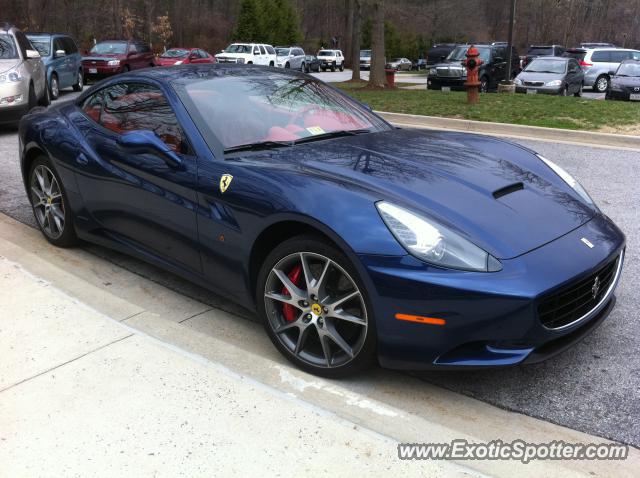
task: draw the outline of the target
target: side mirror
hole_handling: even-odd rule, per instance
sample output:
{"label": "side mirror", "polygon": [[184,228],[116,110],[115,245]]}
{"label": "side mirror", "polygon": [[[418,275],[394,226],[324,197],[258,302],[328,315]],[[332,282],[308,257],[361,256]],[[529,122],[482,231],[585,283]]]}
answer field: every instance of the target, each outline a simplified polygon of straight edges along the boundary
{"label": "side mirror", "polygon": [[152,131],[148,130],[137,130],[124,133],[118,139],[119,146],[131,153],[138,154],[153,154],[161,157],[170,167],[178,169],[182,167],[182,161],[178,155]]}
{"label": "side mirror", "polygon": [[607,73],[611,76],[615,76],[616,75],[616,71],[610,71]]}
{"label": "side mirror", "polygon": [[58,58],[66,56],[66,52],[63,50],[56,50],[54,56],[54,58]]}
{"label": "side mirror", "polygon": [[26,55],[27,59],[37,59],[42,58],[37,50],[26,50]]}

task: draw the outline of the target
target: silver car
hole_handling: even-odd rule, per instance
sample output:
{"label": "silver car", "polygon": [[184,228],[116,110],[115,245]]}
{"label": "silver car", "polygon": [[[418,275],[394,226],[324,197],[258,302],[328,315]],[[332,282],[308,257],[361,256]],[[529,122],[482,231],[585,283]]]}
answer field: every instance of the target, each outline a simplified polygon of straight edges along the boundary
{"label": "silver car", "polygon": [[604,93],[609,89],[610,83],[610,71],[616,71],[622,61],[631,59],[640,60],[640,51],[631,49],[611,48],[596,48],[594,49],[570,49],[565,52],[564,56],[570,56],[578,60],[585,74],[584,81],[584,87],[591,87],[596,91],[600,93]]}
{"label": "silver car", "polygon": [[47,106],[49,102],[49,92],[46,84],[45,73],[45,68],[39,54],[33,47],[25,35],[17,28],[6,25],[0,27],[0,124],[15,123],[32,108],[38,105]]}
{"label": "silver car", "polygon": [[299,47],[276,47],[276,67],[296,69],[304,71],[305,67],[305,52]]}

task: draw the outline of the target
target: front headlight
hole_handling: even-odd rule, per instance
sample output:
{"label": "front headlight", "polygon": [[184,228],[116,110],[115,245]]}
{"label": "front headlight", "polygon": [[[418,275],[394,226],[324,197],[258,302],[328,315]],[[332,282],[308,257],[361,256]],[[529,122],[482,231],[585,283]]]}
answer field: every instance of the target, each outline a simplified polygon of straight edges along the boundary
{"label": "front headlight", "polygon": [[562,80],[554,80],[546,83],[545,85],[549,87],[558,87],[562,85]]}
{"label": "front headlight", "polygon": [[120,60],[116,59],[117,60],[109,60],[107,64],[109,65],[107,66],[118,66],[120,64]]}
{"label": "front headlight", "polygon": [[436,68],[430,68],[428,74],[428,76],[435,76],[436,74]]}
{"label": "front headlight", "polygon": [[396,205],[381,200],[376,206],[384,222],[395,237],[409,253],[422,260],[439,267],[469,271],[486,272],[494,272],[499,271],[503,268],[499,261],[452,230],[432,220],[428,220]]}
{"label": "front headlight", "polygon": [[183,64],[183,60],[179,60],[175,62],[174,65],[179,65]]}
{"label": "front headlight", "polygon": [[590,205],[595,206],[595,203],[586,191],[580,184],[577,180],[573,178],[570,174],[558,165],[540,155],[537,155],[539,159],[540,159],[550,168],[568,185],[573,189]]}
{"label": "front headlight", "polygon": [[522,81],[521,79],[517,78],[516,78],[514,82],[516,86],[521,86],[523,82]]}
{"label": "front headlight", "polygon": [[23,77],[21,76],[19,72],[14,70],[2,75],[0,75],[0,83],[7,82],[18,82],[22,81]]}

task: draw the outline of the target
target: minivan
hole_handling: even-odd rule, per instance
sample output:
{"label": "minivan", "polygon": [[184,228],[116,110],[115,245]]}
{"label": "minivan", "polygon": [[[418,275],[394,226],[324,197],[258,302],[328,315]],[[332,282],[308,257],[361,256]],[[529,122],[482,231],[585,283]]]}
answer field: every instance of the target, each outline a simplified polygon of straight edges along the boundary
{"label": "minivan", "polygon": [[62,34],[40,33],[27,33],[27,37],[39,53],[44,64],[46,71],[47,82],[51,99],[58,99],[61,89],[71,87],[76,91],[82,91],[84,84],[84,77],[82,67],[82,59],[76,43],[70,36]]}

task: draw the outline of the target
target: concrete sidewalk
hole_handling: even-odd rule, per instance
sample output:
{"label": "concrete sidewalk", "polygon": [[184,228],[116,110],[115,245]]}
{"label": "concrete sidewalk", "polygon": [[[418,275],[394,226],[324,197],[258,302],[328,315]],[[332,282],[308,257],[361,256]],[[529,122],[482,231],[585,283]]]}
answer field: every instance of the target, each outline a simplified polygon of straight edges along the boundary
{"label": "concrete sidewalk", "polygon": [[536,461],[527,465],[506,461],[408,462],[397,459],[397,443],[448,442],[455,438],[478,442],[523,440],[536,443],[555,441],[607,444],[606,440],[498,408],[419,381],[407,375],[376,369],[347,381],[330,381],[313,377],[289,366],[277,353],[258,324],[205,305],[94,256],[82,248],[59,250],[46,243],[39,232],[0,214],[0,442],[0,476],[202,476],[345,475],[361,472],[371,475],[548,477],[597,476],[633,476],[640,463],[640,453],[633,448],[627,461]]}
{"label": "concrete sidewalk", "polygon": [[42,476],[257,476],[325,474],[345,475],[357,472],[380,477],[392,471],[405,475],[464,476],[463,468],[447,463],[410,463],[397,460],[395,441],[236,373],[216,363],[169,346],[93,310],[3,257],[0,261],[0,302],[4,314],[0,327],[0,475],[9,477]]}

